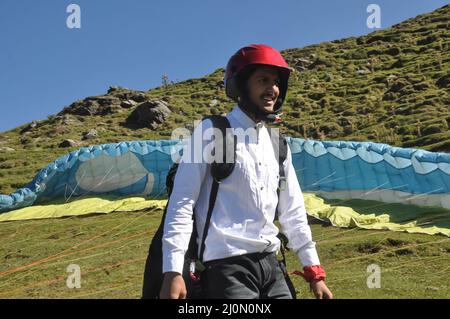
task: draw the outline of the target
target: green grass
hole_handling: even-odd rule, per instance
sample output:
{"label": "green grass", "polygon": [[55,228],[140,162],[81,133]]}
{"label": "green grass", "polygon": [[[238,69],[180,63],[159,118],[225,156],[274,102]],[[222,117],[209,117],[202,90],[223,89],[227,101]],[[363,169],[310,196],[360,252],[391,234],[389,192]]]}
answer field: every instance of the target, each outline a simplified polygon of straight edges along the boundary
{"label": "green grass", "polygon": [[[140,298],[143,271],[149,243],[160,221],[161,210],[127,213],[117,213],[84,217],[0,223],[0,261],[0,298]],[[322,263],[328,272],[327,282],[336,298],[450,298],[450,238],[446,237],[354,229],[341,229],[313,222],[312,229]],[[81,289],[70,289],[66,287],[67,267],[71,264],[78,264],[81,269]],[[367,268],[370,264],[377,264],[381,269],[381,288],[369,289],[366,283],[368,275]],[[307,285],[300,277],[292,276],[299,298],[313,298]],[[296,255],[288,252],[288,267],[290,271],[300,268]]]}

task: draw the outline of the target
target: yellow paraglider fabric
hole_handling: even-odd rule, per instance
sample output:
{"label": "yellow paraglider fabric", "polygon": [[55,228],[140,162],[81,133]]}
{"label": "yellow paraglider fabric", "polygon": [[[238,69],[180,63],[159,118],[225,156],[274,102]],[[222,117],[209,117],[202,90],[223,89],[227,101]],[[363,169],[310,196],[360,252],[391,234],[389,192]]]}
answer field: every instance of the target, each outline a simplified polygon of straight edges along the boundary
{"label": "yellow paraglider fabric", "polygon": [[[411,233],[420,233],[433,235],[440,234],[450,237],[450,211],[440,208],[430,208],[399,204],[389,204],[380,202],[361,200],[336,201],[326,200],[312,193],[304,193],[305,206],[309,215],[321,220],[329,222],[334,226],[348,228],[357,227],[365,229],[373,229],[399,231],[405,231]],[[164,209],[167,200],[157,200],[140,197],[117,198],[113,197],[88,197],[67,202],[57,202],[45,205],[36,205],[0,214],[0,222],[7,221],[53,218],[94,214],[105,214],[113,212],[126,212],[153,209]]]}
{"label": "yellow paraglider fabric", "polygon": [[113,198],[115,197],[107,198],[89,197],[91,198],[82,198],[66,203],[57,203],[42,205],[36,205],[16,210],[6,213],[0,214],[0,222],[5,221],[55,218],[71,216],[78,216],[92,214],[105,214],[113,212],[140,211],[139,210],[158,208],[164,209],[167,200],[149,200],[143,197]]}
{"label": "yellow paraglider fabric", "polygon": [[349,228],[358,227],[364,229],[376,229],[381,230],[404,231],[411,233],[420,233],[434,235],[440,234],[450,237],[450,211],[442,208],[426,207],[420,207],[412,205],[396,204],[389,204],[380,202],[363,200],[331,201],[325,200],[313,194],[305,193],[304,196],[306,209],[309,215],[321,220],[329,222],[334,226]]}

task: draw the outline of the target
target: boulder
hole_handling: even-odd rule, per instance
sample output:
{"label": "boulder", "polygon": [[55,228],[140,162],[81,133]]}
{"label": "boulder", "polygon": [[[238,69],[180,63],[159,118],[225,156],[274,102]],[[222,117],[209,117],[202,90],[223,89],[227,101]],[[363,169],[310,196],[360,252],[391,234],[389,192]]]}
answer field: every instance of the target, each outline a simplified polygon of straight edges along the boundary
{"label": "boulder", "polygon": [[94,139],[95,138],[98,136],[98,133],[96,129],[91,129],[87,132],[83,133],[82,140]]}
{"label": "boulder", "polygon": [[71,139],[67,139],[63,140],[58,146],[61,148],[74,147],[76,147],[80,145],[80,143],[75,141]]}
{"label": "boulder", "polygon": [[138,105],[134,111],[130,115],[126,120],[126,124],[139,127],[148,127],[154,129],[160,124],[164,122],[167,117],[171,114],[171,110],[169,109],[168,104],[163,101],[158,100],[154,101],[147,101]]}
{"label": "boulder", "polygon": [[86,100],[88,99],[84,100],[77,101],[73,103],[67,107],[64,108],[58,115],[70,114],[84,116],[88,116],[95,115],[98,111],[99,106],[97,102],[93,100]]}

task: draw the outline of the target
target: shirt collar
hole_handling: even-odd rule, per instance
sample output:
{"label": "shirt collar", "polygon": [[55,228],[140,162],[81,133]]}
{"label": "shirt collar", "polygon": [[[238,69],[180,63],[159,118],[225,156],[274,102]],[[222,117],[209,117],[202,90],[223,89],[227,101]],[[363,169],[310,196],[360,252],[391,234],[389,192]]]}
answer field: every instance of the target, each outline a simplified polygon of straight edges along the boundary
{"label": "shirt collar", "polygon": [[235,106],[231,112],[230,113],[230,114],[239,124],[243,129],[247,129],[251,127],[254,128],[258,125],[263,125],[263,122],[261,122],[257,123],[246,114],[239,106]]}

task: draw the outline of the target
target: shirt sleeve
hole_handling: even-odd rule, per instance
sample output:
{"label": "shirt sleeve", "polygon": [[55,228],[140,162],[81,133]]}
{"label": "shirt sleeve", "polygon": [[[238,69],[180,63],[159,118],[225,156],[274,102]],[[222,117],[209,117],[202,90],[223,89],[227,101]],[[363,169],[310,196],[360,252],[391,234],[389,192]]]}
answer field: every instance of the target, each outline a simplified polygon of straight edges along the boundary
{"label": "shirt sleeve", "polygon": [[289,146],[288,151],[287,158],[284,164],[286,180],[286,187],[280,191],[279,206],[279,219],[282,231],[287,237],[289,241],[288,248],[296,252],[303,266],[320,265],[320,261],[316,250],[315,243],[312,239],[312,235],[311,230],[308,224],[306,211],[303,196],[292,161],[292,156]]}
{"label": "shirt sleeve", "polygon": [[208,165],[203,158],[203,153],[206,143],[203,139],[203,132],[207,129],[213,127],[210,120],[202,122],[195,130],[186,146],[183,149],[183,155],[178,167],[175,177],[173,189],[168,203],[164,227],[164,231],[162,240],[163,258],[163,272],[175,272],[182,273],[184,264],[184,256],[188,248],[189,242],[193,228],[193,222],[192,217],[194,207],[199,195],[202,184],[206,174]]}

